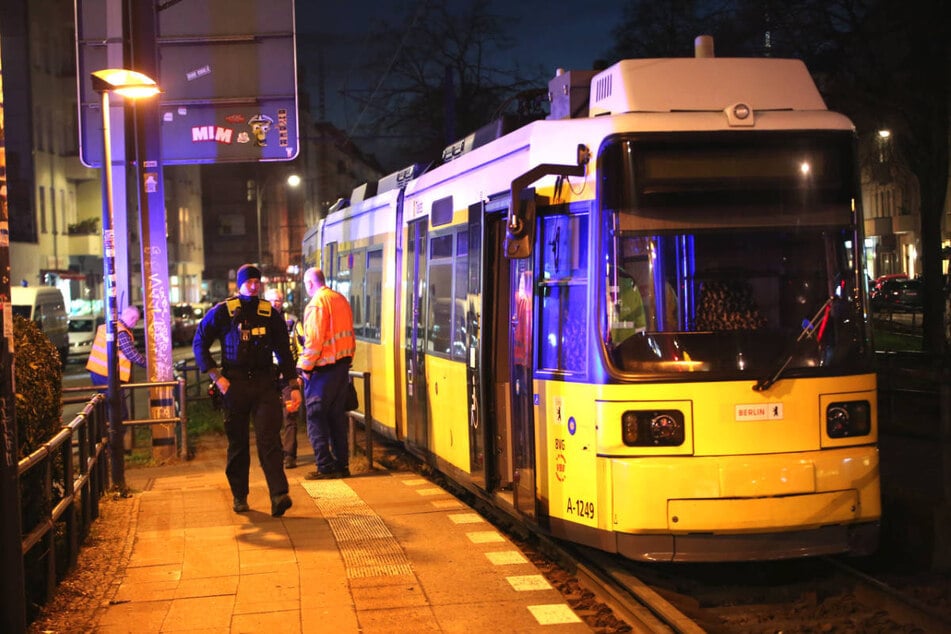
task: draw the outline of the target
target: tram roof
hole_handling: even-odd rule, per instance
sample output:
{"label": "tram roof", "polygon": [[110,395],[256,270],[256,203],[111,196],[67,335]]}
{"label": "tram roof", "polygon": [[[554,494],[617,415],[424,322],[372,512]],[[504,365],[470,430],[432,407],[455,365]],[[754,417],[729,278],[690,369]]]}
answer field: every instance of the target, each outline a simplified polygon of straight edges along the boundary
{"label": "tram roof", "polygon": [[755,111],[774,110],[826,110],[826,105],[804,63],[795,59],[749,58],[672,58],[623,60],[594,76],[591,81],[589,116],[635,112],[724,111],[739,103],[745,104]]}

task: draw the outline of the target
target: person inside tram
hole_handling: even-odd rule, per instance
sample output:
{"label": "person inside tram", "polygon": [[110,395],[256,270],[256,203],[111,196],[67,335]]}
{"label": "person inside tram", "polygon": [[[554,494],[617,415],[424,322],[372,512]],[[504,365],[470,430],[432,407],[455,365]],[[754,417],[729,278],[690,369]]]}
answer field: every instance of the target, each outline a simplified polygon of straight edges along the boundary
{"label": "person inside tram", "polygon": [[647,324],[647,318],[643,298],[635,280],[627,271],[619,268],[617,283],[618,287],[617,302],[617,318],[611,330],[611,340],[616,346],[632,335],[645,332]]}

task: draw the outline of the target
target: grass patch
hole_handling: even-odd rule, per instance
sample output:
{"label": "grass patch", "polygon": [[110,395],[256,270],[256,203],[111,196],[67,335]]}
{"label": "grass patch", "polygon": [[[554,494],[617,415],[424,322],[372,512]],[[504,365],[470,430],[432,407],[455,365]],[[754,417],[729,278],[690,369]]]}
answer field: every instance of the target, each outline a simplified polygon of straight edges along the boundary
{"label": "grass patch", "polygon": [[[188,453],[190,457],[194,455],[197,443],[201,436],[209,434],[224,434],[223,415],[221,411],[214,408],[210,399],[205,399],[188,400],[187,409],[188,422],[187,427]],[[159,463],[153,458],[152,443],[152,430],[150,425],[136,425],[128,433],[132,433],[132,446],[131,453],[126,453],[126,465],[132,467],[154,466]],[[176,445],[180,446],[181,440],[180,435],[176,440]]]}
{"label": "grass patch", "polygon": [[921,351],[923,338],[920,325],[916,328],[885,320],[873,319],[871,323],[875,350],[880,352],[887,351]]}
{"label": "grass patch", "polygon": [[922,351],[922,336],[908,333],[902,333],[878,329],[873,330],[874,343],[875,351]]}
{"label": "grass patch", "polygon": [[188,433],[189,437],[196,436],[208,433],[224,433],[223,416],[222,411],[214,408],[210,399],[205,398],[199,400],[189,401],[187,406],[188,424]]}

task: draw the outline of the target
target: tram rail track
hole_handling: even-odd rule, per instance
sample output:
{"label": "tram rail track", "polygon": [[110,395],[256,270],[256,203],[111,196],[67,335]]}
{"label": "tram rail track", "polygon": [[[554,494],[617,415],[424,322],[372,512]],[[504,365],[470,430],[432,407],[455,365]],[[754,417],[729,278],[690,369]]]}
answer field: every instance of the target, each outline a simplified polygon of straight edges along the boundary
{"label": "tram rail track", "polygon": [[[888,570],[881,574],[865,572],[835,557],[816,557],[797,560],[704,564],[639,563],[595,549],[553,539],[498,506],[447,480],[441,483],[509,535],[537,564],[544,559],[561,570],[547,572],[553,585],[578,586],[593,594],[595,601],[609,608],[617,619],[627,625],[615,631],[688,634],[806,632],[940,632],[951,631],[951,577],[911,572],[902,577],[913,592],[900,590],[888,581]],[[584,614],[598,610],[578,600],[578,591],[562,592],[575,610]],[[942,597],[937,608],[917,599],[911,592]],[[588,624],[598,631],[612,631],[592,621]]]}
{"label": "tram rail track", "polygon": [[[827,557],[792,561],[710,565],[647,564],[622,560],[607,564],[618,569],[612,574],[615,581],[624,585],[634,580],[634,587],[645,587],[662,600],[651,602],[653,606],[669,604],[668,614],[682,613],[683,617],[663,621],[675,632],[743,633],[810,632],[951,632],[951,612],[946,601],[936,608],[917,599],[912,592],[923,590],[924,586],[913,584],[911,592],[896,588],[882,576],[861,571],[837,558]],[[942,578],[923,575],[918,583],[942,583]],[[592,558],[612,560],[611,556],[594,553]],[[929,585],[928,591],[940,590]]]}
{"label": "tram rail track", "polygon": [[[592,548],[555,540],[494,499],[456,483],[410,456],[417,470],[467,503],[512,539],[534,561],[589,625],[598,632],[728,633],[825,632],[951,632],[951,576],[925,570],[897,571],[895,566],[868,558],[855,560],[856,566],[839,557],[813,557],[794,560],[705,564],[654,563],[636,562]],[[592,617],[608,608],[620,623],[613,629]]]}

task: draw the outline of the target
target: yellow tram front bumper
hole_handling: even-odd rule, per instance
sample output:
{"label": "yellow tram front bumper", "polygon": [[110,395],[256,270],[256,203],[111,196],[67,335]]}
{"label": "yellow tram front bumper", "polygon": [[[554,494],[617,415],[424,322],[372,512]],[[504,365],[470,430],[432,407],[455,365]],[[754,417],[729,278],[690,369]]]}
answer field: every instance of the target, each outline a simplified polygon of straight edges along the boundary
{"label": "yellow tram front bumper", "polygon": [[876,521],[881,515],[877,449],[872,445],[829,450],[782,454],[677,458],[611,459],[614,531],[625,533],[677,533],[700,532],[725,534],[809,529],[826,525]]}

